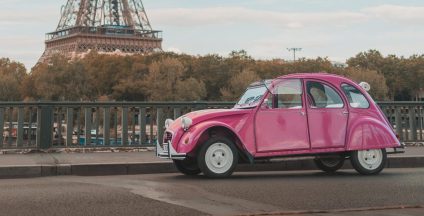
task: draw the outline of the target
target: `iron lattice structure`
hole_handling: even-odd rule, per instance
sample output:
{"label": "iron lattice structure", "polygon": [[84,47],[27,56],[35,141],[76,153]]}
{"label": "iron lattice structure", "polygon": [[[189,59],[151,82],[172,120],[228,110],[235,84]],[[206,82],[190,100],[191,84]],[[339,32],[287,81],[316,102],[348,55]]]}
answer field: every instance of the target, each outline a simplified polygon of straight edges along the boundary
{"label": "iron lattice structure", "polygon": [[153,30],[143,5],[142,0],[67,0],[67,3],[62,7],[60,20],[58,25],[56,31],[46,34],[46,48],[39,62],[46,62],[53,54],[61,54],[70,57],[79,57],[90,51],[96,51],[100,53],[131,54],[143,54],[161,50],[162,42],[161,31]]}

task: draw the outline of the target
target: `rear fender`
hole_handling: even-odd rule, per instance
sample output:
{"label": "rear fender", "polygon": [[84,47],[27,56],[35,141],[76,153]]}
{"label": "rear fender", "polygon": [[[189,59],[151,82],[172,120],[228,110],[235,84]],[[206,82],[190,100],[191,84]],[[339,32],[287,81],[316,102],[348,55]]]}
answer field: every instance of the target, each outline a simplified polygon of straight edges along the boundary
{"label": "rear fender", "polygon": [[390,127],[379,120],[372,118],[363,118],[350,123],[347,149],[348,151],[359,150],[376,149],[389,148],[400,147],[401,145],[394,132]]}

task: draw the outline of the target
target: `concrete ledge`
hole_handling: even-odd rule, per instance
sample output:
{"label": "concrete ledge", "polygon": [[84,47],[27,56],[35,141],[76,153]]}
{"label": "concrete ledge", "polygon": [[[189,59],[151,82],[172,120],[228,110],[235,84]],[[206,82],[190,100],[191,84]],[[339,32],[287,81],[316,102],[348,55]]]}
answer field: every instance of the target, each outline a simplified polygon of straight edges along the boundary
{"label": "concrete ledge", "polygon": [[146,163],[132,164],[128,164],[127,170],[127,174],[129,175],[146,174],[152,174],[167,173],[171,173],[178,172],[173,164],[174,163],[165,163],[161,162],[163,163]]}
{"label": "concrete ledge", "polygon": [[[72,175],[81,176],[95,176],[118,175],[156,174],[161,173],[176,173],[177,171],[173,164],[170,162],[157,162],[153,163],[140,163],[118,164],[75,164],[49,165],[11,166],[0,167],[0,178],[26,178],[50,176]],[[283,171],[306,170],[315,170],[317,169],[311,159],[303,159],[299,160],[286,160],[268,163],[259,163],[254,165],[244,164],[240,164],[235,171],[243,172],[264,171]],[[388,159],[387,168],[413,168],[424,167],[424,157],[390,157]],[[352,169],[352,167],[348,160],[342,169]]]}
{"label": "concrete ledge", "polygon": [[424,167],[424,157],[393,157],[388,159],[388,167],[391,168],[409,168]]}
{"label": "concrete ledge", "polygon": [[71,165],[71,173],[72,175],[83,176],[95,176],[114,175],[127,175],[128,171],[127,169],[128,165],[126,164],[83,164],[79,165]]}
{"label": "concrete ledge", "polygon": [[24,178],[41,177],[42,175],[42,167],[40,166],[10,166],[6,167],[0,167],[0,178],[4,179],[5,178]]}

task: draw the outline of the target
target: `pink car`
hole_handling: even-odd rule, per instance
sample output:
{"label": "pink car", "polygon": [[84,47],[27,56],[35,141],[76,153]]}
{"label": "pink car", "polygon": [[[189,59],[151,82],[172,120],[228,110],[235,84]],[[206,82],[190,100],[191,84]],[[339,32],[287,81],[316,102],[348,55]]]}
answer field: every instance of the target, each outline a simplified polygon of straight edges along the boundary
{"label": "pink car", "polygon": [[378,106],[364,89],[371,88],[367,83],[358,84],[346,78],[340,76],[322,73],[316,74],[294,74],[250,85],[240,100],[233,109],[225,110],[206,110],[189,113],[175,120],[167,120],[164,138],[164,144],[156,146],[158,157],[172,159],[179,171],[187,175],[196,175],[202,172],[207,176],[217,178],[230,176],[238,163],[252,163],[256,160],[283,157],[314,156],[317,167],[326,172],[334,172],[342,167],[346,159],[350,159],[352,166],[360,173],[366,175],[377,174],[381,172],[385,166],[388,153],[386,149],[395,149],[390,153],[401,153],[402,146],[387,119]]}

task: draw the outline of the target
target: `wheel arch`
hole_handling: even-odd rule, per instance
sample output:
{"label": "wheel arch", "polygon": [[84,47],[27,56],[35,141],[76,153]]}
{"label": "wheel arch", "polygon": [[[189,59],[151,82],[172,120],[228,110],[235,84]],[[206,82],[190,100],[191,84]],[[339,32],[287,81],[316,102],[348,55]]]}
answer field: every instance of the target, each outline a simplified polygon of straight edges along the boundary
{"label": "wheel arch", "polygon": [[199,134],[198,138],[193,142],[197,143],[195,145],[195,152],[197,152],[200,148],[204,142],[213,137],[217,137],[222,136],[227,138],[231,140],[235,145],[235,146],[239,152],[240,158],[243,162],[253,163],[254,159],[253,157],[244,147],[243,141],[241,139],[232,129],[227,126],[221,125],[211,125],[209,126],[204,128]]}

